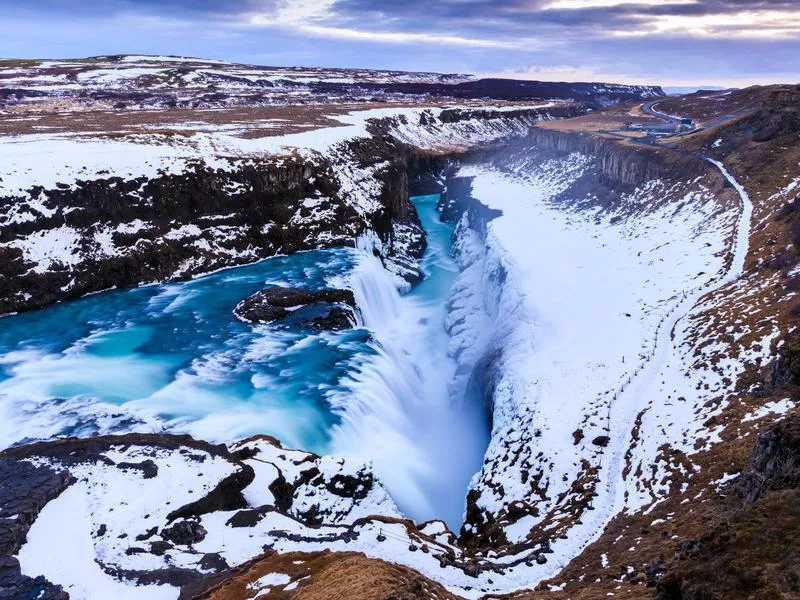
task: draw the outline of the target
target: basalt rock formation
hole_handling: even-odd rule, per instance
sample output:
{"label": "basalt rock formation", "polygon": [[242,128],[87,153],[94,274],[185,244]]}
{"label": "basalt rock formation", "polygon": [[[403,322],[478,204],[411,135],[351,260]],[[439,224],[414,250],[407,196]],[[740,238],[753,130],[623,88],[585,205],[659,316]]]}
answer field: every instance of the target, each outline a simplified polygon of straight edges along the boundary
{"label": "basalt rock formation", "polygon": [[[123,288],[149,282],[188,277],[211,270],[302,250],[348,244],[369,225],[349,204],[340,200],[340,185],[326,160],[291,157],[277,160],[266,159],[231,165],[229,171],[216,170],[199,163],[186,173],[128,180],[118,177],[89,181],[79,181],[72,187],[30,191],[31,197],[43,195],[48,216],[33,211],[33,219],[4,225],[0,229],[0,313],[16,312],[42,307],[56,301],[114,287]],[[52,261],[48,267],[31,263],[12,242],[22,236],[47,235],[60,230],[76,236],[77,241],[67,265]],[[412,230],[419,230],[414,214],[407,210],[399,199],[408,188],[387,191],[382,200],[387,207],[371,218],[385,235],[394,219],[407,223]],[[26,208],[25,199],[13,197],[0,200],[0,210],[15,211]],[[98,239],[110,238],[105,249]]]}
{"label": "basalt rock formation", "polygon": [[25,542],[27,532],[47,502],[57,497],[75,480],[70,475],[44,466],[39,466],[3,457],[0,460],[0,598],[14,600],[22,598],[40,598],[44,600],[65,600],[69,598],[61,586],[52,584],[40,576],[33,578],[22,575],[19,562],[15,556]]}
{"label": "basalt rock formation", "polygon": [[292,288],[275,287],[263,290],[246,298],[235,307],[234,314],[240,320],[251,323],[268,323],[277,321],[314,329],[334,330],[347,329],[356,325],[355,305],[353,294],[350,290],[329,289],[313,292]]}
{"label": "basalt rock formation", "polygon": [[614,188],[620,191],[628,191],[651,180],[677,178],[688,179],[709,173],[707,166],[694,155],[677,153],[661,148],[643,145],[623,144],[616,140],[586,133],[559,131],[542,128],[533,128],[526,137],[512,141],[502,155],[497,156],[495,160],[504,161],[505,157],[519,151],[534,149],[540,159],[573,153],[579,153],[592,157],[597,167],[597,179],[600,184]]}

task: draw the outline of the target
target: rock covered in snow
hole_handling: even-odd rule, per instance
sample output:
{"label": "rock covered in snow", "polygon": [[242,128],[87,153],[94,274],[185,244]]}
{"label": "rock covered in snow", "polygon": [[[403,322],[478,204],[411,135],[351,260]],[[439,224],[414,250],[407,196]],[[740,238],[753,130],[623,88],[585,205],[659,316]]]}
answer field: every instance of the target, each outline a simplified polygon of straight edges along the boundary
{"label": "rock covered in snow", "polygon": [[278,321],[315,329],[332,330],[348,329],[356,325],[357,320],[355,312],[356,306],[354,295],[351,290],[329,289],[313,292],[293,288],[275,287],[262,290],[241,301],[234,309],[235,316],[243,321],[251,323],[266,323]]}
{"label": "rock covered in snow", "polygon": [[[29,589],[42,589],[43,597],[60,599],[58,584],[74,599],[106,597],[116,592],[126,597],[175,598],[177,588],[250,559],[280,540],[350,539],[352,523],[375,514],[399,517],[390,499],[366,466],[351,466],[342,460],[285,449],[270,437],[244,441],[229,449],[182,436],[131,434],[122,436],[66,440],[7,449],[0,458],[0,541],[2,545],[2,588],[18,595]],[[59,531],[57,544],[52,538],[53,530]],[[272,531],[276,528],[286,529],[282,534]],[[129,596],[136,589],[141,596]],[[327,532],[313,530],[324,526]]]}

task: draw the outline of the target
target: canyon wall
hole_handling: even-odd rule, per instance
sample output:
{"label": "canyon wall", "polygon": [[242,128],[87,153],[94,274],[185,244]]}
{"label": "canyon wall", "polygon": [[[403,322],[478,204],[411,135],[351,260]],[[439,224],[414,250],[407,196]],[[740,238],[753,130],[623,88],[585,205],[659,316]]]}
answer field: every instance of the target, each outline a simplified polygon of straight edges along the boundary
{"label": "canyon wall", "polygon": [[[462,373],[462,385],[483,397],[494,431],[483,470],[476,478],[467,499],[466,520],[459,539],[464,548],[479,554],[491,551],[544,564],[561,561],[606,524],[597,518],[603,512],[609,520],[616,509],[616,451],[609,445],[611,437],[629,443],[633,408],[625,409],[616,400],[652,359],[642,349],[652,345],[674,310],[672,304],[698,290],[708,290],[732,261],[727,245],[737,208],[736,196],[716,169],[698,157],[654,148],[628,146],[612,140],[535,129],[527,136],[512,141],[498,153],[480,153],[464,161],[462,170],[449,179],[442,203],[444,217],[459,222],[455,247],[463,271],[450,302],[453,349],[467,372]],[[621,435],[610,437],[611,427],[622,427]],[[555,230],[541,224],[551,221],[562,223]],[[660,281],[654,281],[652,269],[658,269]]]}
{"label": "canyon wall", "polygon": [[[307,249],[351,245],[364,231],[375,231],[381,246],[375,249],[398,276],[412,283],[421,277],[416,262],[424,250],[424,235],[408,202],[409,178],[418,181],[439,172],[449,158],[462,155],[469,148],[495,144],[527,131],[534,122],[554,115],[538,110],[520,110],[507,113],[487,111],[451,111],[412,110],[395,117],[371,119],[364,123],[365,133],[330,145],[277,154],[271,151],[243,157],[215,148],[215,141],[180,164],[174,158],[157,170],[152,159],[135,157],[143,145],[105,141],[109,152],[131,152],[130,169],[100,170],[93,176],[90,168],[73,167],[50,184],[40,184],[35,173],[20,176],[23,182],[17,191],[0,191],[0,314],[27,310],[106,289],[181,278]],[[125,176],[124,170],[151,170],[150,174]],[[153,146],[153,156],[173,149]]]}

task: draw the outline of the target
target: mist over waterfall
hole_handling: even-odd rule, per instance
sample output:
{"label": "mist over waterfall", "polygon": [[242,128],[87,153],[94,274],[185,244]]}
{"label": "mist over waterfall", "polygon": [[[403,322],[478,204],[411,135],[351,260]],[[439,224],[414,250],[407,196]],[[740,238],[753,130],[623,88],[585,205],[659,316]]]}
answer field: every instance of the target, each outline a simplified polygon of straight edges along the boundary
{"label": "mist over waterfall", "polygon": [[456,530],[462,522],[465,498],[470,479],[479,470],[488,440],[487,420],[481,404],[453,396],[451,391],[457,363],[448,355],[449,337],[444,327],[447,295],[459,270],[449,255],[451,227],[440,222],[435,207],[435,197],[419,197],[415,202],[427,234],[429,247],[423,260],[426,278],[408,294],[400,295],[392,277],[371,253],[363,253],[349,279],[365,325],[373,332],[373,350],[339,387],[329,395],[329,400],[342,420],[332,430],[331,453],[371,460],[376,473],[387,487],[400,508],[418,522],[440,517]]}

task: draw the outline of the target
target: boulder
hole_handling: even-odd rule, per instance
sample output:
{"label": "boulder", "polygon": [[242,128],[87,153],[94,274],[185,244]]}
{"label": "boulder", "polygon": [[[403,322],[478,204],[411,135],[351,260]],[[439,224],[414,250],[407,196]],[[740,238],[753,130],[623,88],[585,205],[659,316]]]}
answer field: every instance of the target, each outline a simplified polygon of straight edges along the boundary
{"label": "boulder", "polygon": [[751,459],[751,470],[739,478],[738,487],[744,506],[750,506],[771,490],[792,489],[800,487],[800,416],[794,413],[758,435]]}
{"label": "boulder", "polygon": [[313,292],[295,288],[275,287],[262,290],[241,301],[234,309],[234,315],[241,321],[260,324],[280,321],[282,325],[308,328],[318,330],[339,330],[352,328],[356,325],[355,300],[351,290],[329,289]]}
{"label": "boulder", "polygon": [[197,521],[193,520],[184,520],[178,522],[171,526],[163,529],[160,536],[165,540],[178,545],[188,545],[200,542],[206,537],[207,532],[203,526]]}

